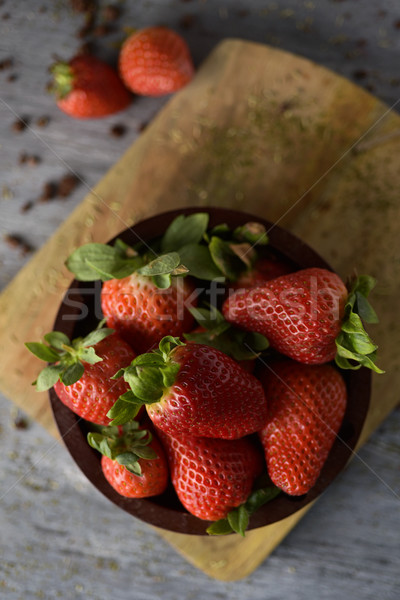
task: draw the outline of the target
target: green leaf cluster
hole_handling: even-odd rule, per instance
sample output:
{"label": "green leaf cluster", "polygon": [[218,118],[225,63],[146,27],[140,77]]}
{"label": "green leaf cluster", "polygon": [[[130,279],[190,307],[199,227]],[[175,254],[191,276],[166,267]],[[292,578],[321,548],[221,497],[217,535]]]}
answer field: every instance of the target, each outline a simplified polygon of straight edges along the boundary
{"label": "green leaf cluster", "polygon": [[384,373],[375,363],[377,350],[377,346],[371,339],[364,328],[363,321],[367,323],[378,323],[378,318],[373,308],[367,299],[371,290],[376,286],[376,281],[373,277],[366,275],[361,275],[352,283],[345,307],[345,314],[342,325],[341,331],[336,340],[337,353],[335,359],[336,363],[340,368],[356,370],[364,366],[378,373]]}
{"label": "green leaf cluster", "polygon": [[223,352],[238,361],[255,359],[270,346],[266,337],[261,334],[253,332],[247,332],[236,327],[227,322],[220,311],[214,305],[207,308],[189,308],[199,325],[203,327],[206,331],[189,333],[185,334],[185,339],[194,342],[211,346]]}
{"label": "green leaf cluster", "polygon": [[92,281],[99,280],[106,281],[112,279],[121,279],[131,274],[143,265],[143,258],[121,241],[118,239],[114,246],[98,243],[92,243],[86,244],[76,249],[69,257],[66,262],[67,267],[75,276],[79,281]]}
{"label": "green leaf cluster", "polygon": [[127,392],[119,397],[107,415],[112,420],[111,425],[122,425],[135,418],[142,404],[151,404],[160,400],[164,393],[174,382],[180,367],[178,363],[173,360],[173,352],[176,347],[184,345],[179,339],[171,336],[166,336],[160,342],[157,350],[137,356],[130,365],[118,371],[112,378],[116,379],[122,376],[130,388]]}
{"label": "green leaf cluster", "polygon": [[81,378],[84,372],[84,363],[95,364],[103,359],[97,355],[93,346],[112,333],[113,329],[99,327],[86,336],[77,338],[71,341],[64,333],[57,331],[50,332],[44,336],[44,342],[28,342],[24,345],[39,359],[49,363],[53,363],[44,368],[39,374],[34,384],[37,391],[45,391],[51,388],[57,381],[61,381],[64,385],[68,386],[73,384]]}
{"label": "green leaf cluster", "polygon": [[142,470],[139,462],[141,458],[147,460],[157,458],[157,454],[153,448],[149,446],[152,440],[152,434],[147,429],[140,429],[138,421],[132,421],[120,431],[118,427],[109,426],[98,428],[100,430],[87,433],[87,438],[89,445],[105,456],[116,461],[134,474],[140,476],[142,475]]}
{"label": "green leaf cluster", "polygon": [[152,279],[156,286],[163,289],[170,286],[172,277],[190,275],[199,279],[210,281],[218,278],[236,280],[242,271],[251,266],[255,259],[254,245],[267,243],[268,239],[264,227],[257,223],[248,223],[231,231],[226,224],[221,224],[208,231],[209,215],[205,213],[195,213],[187,216],[181,214],[173,220],[158,243],[153,246],[145,248],[140,244],[133,248],[118,239],[113,246],[97,243],[89,243],[78,248],[67,258],[66,265],[79,281],[86,281],[120,279],[128,276],[135,272]]}
{"label": "green leaf cluster", "polygon": [[235,532],[244,537],[251,515],[255,513],[259,508],[273,499],[281,493],[280,489],[272,485],[256,489],[251,493],[246,502],[228,513],[227,517],[216,521],[210,526],[206,530],[209,535],[226,535]]}

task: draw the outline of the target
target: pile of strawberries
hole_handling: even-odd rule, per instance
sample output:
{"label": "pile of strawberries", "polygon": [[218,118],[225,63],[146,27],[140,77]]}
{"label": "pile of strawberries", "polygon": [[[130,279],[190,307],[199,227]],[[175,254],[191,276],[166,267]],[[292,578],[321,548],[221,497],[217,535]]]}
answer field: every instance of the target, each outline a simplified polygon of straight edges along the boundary
{"label": "pile of strawberries", "polygon": [[169,28],[158,26],[153,26],[138,31],[130,35],[123,44],[119,54],[118,71],[102,60],[90,54],[79,54],[67,62],[59,61],[50,68],[54,79],[48,88],[55,93],[58,107],[73,118],[83,119],[104,117],[125,109],[132,102],[132,94],[148,96],[161,96],[175,92],[187,84],[193,77],[194,67],[188,46],[181,36]]}
{"label": "pile of strawberries", "polygon": [[349,290],[335,273],[321,268],[298,269],[269,248],[265,227],[253,221],[233,230],[223,223],[210,229],[208,213],[196,213],[175,218],[160,239],[129,246],[118,239],[114,246],[92,243],[76,249],[66,263],[79,281],[102,280],[101,302],[104,319],[88,336],[70,341],[63,333],[54,331],[46,335],[43,343],[27,343],[28,350],[49,363],[35,381],[38,391],[53,387],[62,403],[91,424],[87,442],[101,453],[102,470],[110,485],[124,497],[141,498],[163,494],[170,481],[184,509],[199,518],[212,522],[207,532],[221,535],[235,530],[243,535],[252,513],[279,493],[297,496],[305,494],[314,486],[340,428],[346,408],[346,386],[340,369],[367,367],[382,372],[375,364],[376,349],[362,323],[378,321],[367,297],[375,282],[370,276],[362,276],[352,282]]}

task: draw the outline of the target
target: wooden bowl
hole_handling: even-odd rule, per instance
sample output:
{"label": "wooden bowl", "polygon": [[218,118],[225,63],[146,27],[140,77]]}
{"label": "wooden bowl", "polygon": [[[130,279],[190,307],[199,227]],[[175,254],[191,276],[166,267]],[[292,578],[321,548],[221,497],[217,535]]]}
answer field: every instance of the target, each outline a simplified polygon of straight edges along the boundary
{"label": "wooden bowl", "polygon": [[[163,495],[147,499],[130,499],[120,496],[108,483],[102,473],[99,453],[90,447],[86,438],[90,425],[61,403],[52,388],[49,393],[54,417],[65,444],[74,460],[85,475],[107,498],[132,515],[154,526],[185,534],[204,535],[210,523],[199,519],[187,512],[180,503],[171,485]],[[370,398],[371,372],[366,368],[343,372],[348,392],[348,403],[342,426],[316,484],[309,493],[300,497],[292,497],[282,494],[260,509],[251,517],[249,529],[265,526],[283,519],[300,510],[318,497],[344,468],[351,457],[360,435],[368,410]],[[332,269],[316,252],[292,234],[265,220],[242,212],[217,208],[189,208],[163,213],[140,222],[117,236],[131,245],[141,240],[150,241],[162,235],[172,220],[180,214],[186,215],[203,210],[210,214],[210,227],[226,222],[232,229],[249,221],[264,223],[270,239],[268,247],[276,254],[292,262],[295,269],[314,267]],[[101,316],[100,305],[101,282],[79,282],[74,280],[67,292],[58,312],[53,330],[64,332],[70,339],[85,334],[94,328]]]}

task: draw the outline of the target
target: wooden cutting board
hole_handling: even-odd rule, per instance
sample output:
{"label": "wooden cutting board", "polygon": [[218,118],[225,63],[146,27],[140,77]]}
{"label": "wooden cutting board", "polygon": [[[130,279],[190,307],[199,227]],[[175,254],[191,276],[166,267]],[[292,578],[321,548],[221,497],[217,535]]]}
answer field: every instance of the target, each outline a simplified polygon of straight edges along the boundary
{"label": "wooden cutting board", "polygon": [[[262,45],[236,40],[225,40],[213,51],[190,85],[174,96],[144,133],[86,197],[80,205],[0,296],[0,390],[57,437],[46,394],[36,394],[30,384],[37,374],[38,363],[23,346],[24,341],[36,340],[51,329],[59,302],[71,278],[62,263],[75,247],[89,241],[106,241],[131,224],[156,213],[178,207],[215,205],[240,209],[276,221],[307,241],[345,278],[355,270],[375,275],[380,282],[373,301],[382,321],[374,329],[374,337],[381,346],[379,363],[388,373],[374,379],[372,403],[360,444],[397,404],[400,381],[400,332],[398,316],[400,249],[398,232],[400,175],[400,117],[368,93],[340,77],[300,57]],[[246,533],[246,537],[205,538],[159,531],[187,559],[210,576],[227,581],[244,577],[255,569],[303,516],[305,509],[280,523]],[[21,316],[21,298],[28,310]]]}

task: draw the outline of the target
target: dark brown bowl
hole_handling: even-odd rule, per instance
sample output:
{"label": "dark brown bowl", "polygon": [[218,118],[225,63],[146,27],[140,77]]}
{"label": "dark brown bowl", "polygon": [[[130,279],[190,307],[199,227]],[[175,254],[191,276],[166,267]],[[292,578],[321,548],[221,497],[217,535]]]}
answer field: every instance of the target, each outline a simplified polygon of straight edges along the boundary
{"label": "dark brown bowl", "polygon": [[[90,425],[62,404],[52,388],[49,394],[54,417],[63,440],[71,455],[82,471],[95,487],[114,503],[132,515],[154,526],[185,534],[204,535],[210,523],[199,519],[190,514],[182,507],[171,486],[163,495],[148,499],[128,499],[121,496],[109,485],[102,473],[100,462],[100,454],[88,445],[86,438]],[[344,468],[351,457],[361,433],[368,410],[370,397],[371,373],[368,369],[363,368],[357,371],[343,371],[348,391],[348,404],[342,426],[316,484],[308,494],[297,498],[282,494],[260,509],[251,518],[249,529],[265,526],[281,520],[300,510],[318,497]],[[262,222],[267,229],[270,241],[268,246],[276,254],[292,262],[295,268],[321,267],[332,270],[330,266],[312,249],[292,234],[265,220],[242,212],[217,208],[207,208],[211,227],[224,222],[233,228],[250,221]],[[74,280],[68,290],[60,307],[53,329],[64,332],[71,339],[89,332],[101,317],[99,297],[101,284],[97,282],[89,283]],[[167,212],[145,220],[118,235],[126,242],[132,244],[141,240],[150,241],[162,235],[172,220],[180,214],[199,212],[198,207]]]}

